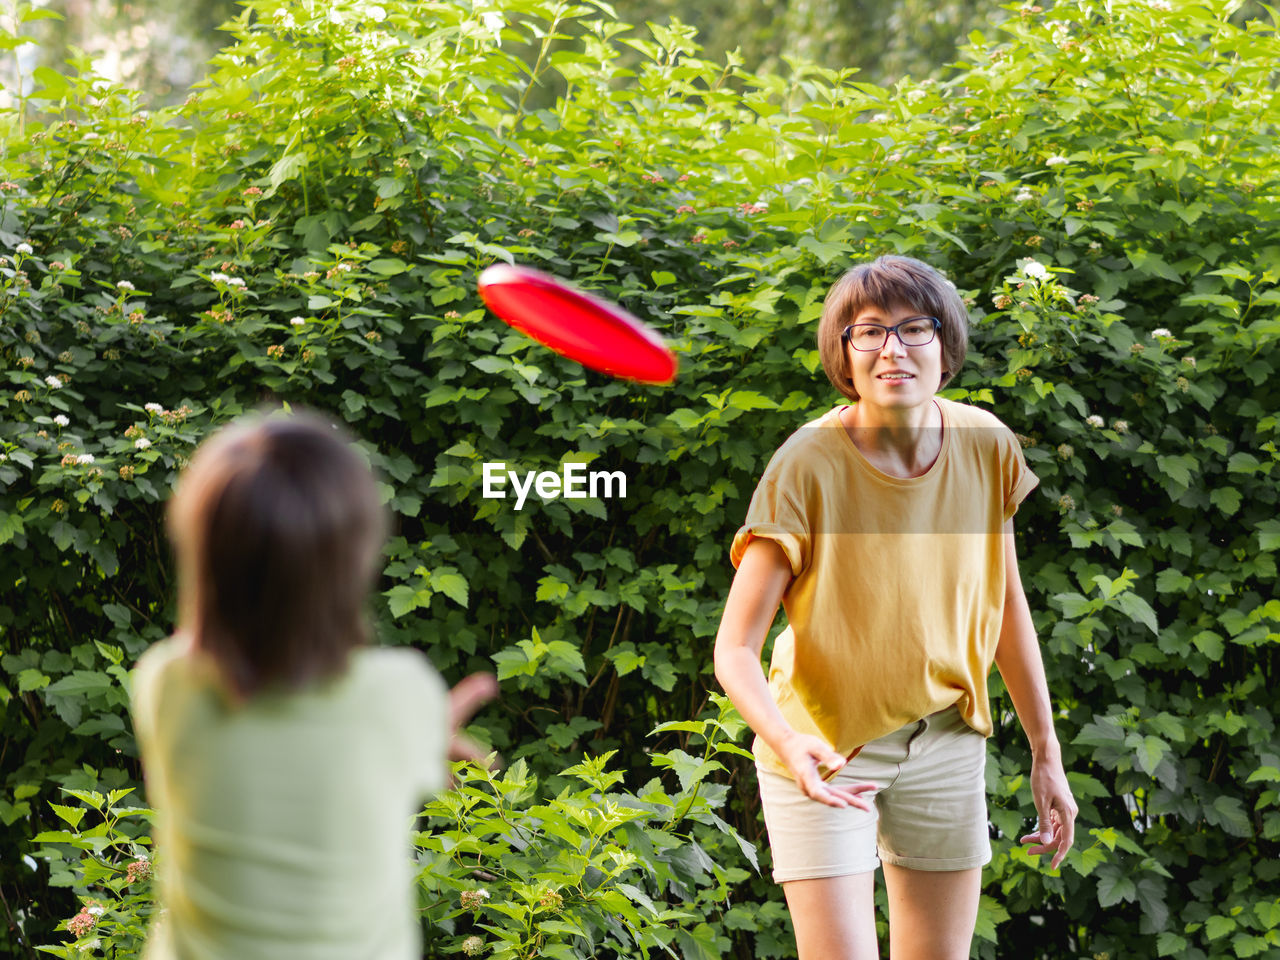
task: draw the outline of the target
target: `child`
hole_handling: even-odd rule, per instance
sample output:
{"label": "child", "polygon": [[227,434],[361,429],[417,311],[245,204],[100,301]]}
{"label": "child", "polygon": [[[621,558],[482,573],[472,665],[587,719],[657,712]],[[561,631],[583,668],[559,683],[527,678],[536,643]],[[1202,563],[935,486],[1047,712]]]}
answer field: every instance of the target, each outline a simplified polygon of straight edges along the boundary
{"label": "child", "polygon": [[249,416],[217,433],[198,450],[170,502],[168,518],[178,562],[180,611],[178,633],[145,652],[134,674],[132,711],[151,803],[156,808],[162,916],[151,932],[144,955],[149,960],[408,959],[421,957],[414,906],[408,829],[424,795],[446,785],[446,755],[475,753],[451,734],[496,688],[491,676],[471,676],[449,695],[440,677],[417,650],[369,648],[363,608],[377,571],[387,521],[369,468],[337,427],[313,415]]}
{"label": "child", "polygon": [[[1040,654],[1017,568],[1011,517],[1036,482],[1013,435],[991,413],[934,396],[960,368],[967,340],[966,310],[952,285],[918,259],[888,256],[850,270],[828,293],[818,331],[819,352],[832,385],[851,400],[797,431],[779,448],[764,473],[730,553],[737,568],[715,645],[716,676],[753,730],[762,802],[774,865],[794,921],[800,960],[854,960],[878,956],[873,901],[874,869],[882,863],[890,908],[890,955],[896,960],[962,960],[969,957],[984,864],[991,859],[984,788],[985,738],[993,732],[985,684],[991,663],[997,662],[1033,751],[1032,790],[1041,819],[1030,853],[1054,852],[1055,869],[1071,846],[1076,808],[1063,771]],[[780,600],[790,625],[776,640],[767,683],[759,656]]]}

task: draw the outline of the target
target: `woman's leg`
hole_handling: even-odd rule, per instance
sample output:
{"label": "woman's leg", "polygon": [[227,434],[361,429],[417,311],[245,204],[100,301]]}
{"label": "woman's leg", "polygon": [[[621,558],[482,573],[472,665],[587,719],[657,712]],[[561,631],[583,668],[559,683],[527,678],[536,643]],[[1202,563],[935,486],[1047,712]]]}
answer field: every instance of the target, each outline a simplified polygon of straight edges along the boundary
{"label": "woman's leg", "polygon": [[782,884],[795,929],[799,960],[879,960],[874,908],[874,870],[857,874],[826,878],[790,881]]}
{"label": "woman's leg", "polygon": [[929,871],[912,869],[883,862],[889,911],[890,943],[890,960],[968,960],[975,926],[981,887],[981,867],[955,871]]}

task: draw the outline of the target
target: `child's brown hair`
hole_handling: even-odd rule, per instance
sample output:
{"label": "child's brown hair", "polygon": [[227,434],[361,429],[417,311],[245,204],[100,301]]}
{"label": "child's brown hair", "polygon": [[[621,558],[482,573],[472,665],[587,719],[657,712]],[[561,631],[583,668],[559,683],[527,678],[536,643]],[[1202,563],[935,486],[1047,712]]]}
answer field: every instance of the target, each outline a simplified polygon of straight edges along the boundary
{"label": "child's brown hair", "polygon": [[364,608],[388,525],[373,475],[345,432],[316,414],[295,412],[287,415],[252,415],[225,427],[199,447],[168,506],[169,529],[179,564],[180,628],[190,633],[197,649],[212,657],[235,699],[243,699],[271,687],[295,688],[342,672],[351,648],[368,640]]}

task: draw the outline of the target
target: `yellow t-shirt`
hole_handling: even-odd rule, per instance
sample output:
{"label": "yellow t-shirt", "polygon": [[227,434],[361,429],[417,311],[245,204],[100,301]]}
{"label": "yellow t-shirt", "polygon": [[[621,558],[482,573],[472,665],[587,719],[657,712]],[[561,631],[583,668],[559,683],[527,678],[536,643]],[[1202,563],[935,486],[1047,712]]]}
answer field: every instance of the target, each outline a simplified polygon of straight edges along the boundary
{"label": "yellow t-shirt", "polygon": [[[911,722],[956,703],[969,726],[988,737],[993,731],[985,680],[995,656],[1002,621],[1005,580],[1002,525],[1039,481],[1026,465],[1016,438],[993,414],[974,407],[936,398],[943,424],[941,449],[935,463],[919,478],[897,478],[879,471],[857,448],[839,419],[840,407],[799,429],[776,451],[754,493],[745,523],[733,540],[730,558],[736,568],[753,536],[775,540],[787,554],[793,576],[782,600],[790,625],[777,637],[769,669],[769,687],[785,719],[798,731],[820,736],[845,755]],[[757,737],[753,751],[762,767],[789,776],[779,757]]]}

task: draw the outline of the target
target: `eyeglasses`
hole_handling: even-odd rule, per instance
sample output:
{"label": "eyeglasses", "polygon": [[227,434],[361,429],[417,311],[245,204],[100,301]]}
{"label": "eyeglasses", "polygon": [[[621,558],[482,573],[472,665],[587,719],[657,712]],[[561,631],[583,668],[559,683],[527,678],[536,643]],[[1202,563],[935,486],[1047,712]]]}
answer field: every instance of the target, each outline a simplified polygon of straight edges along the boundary
{"label": "eyeglasses", "polygon": [[942,324],[937,318],[923,316],[910,318],[890,327],[879,324],[862,323],[850,325],[843,330],[842,339],[856,350],[866,352],[882,350],[890,334],[894,334],[905,347],[923,346],[933,341]]}

